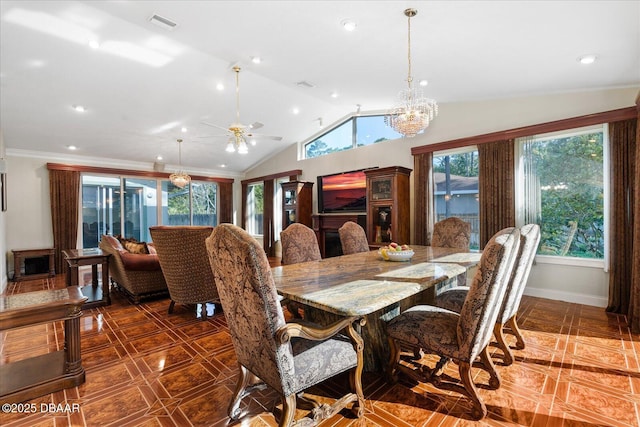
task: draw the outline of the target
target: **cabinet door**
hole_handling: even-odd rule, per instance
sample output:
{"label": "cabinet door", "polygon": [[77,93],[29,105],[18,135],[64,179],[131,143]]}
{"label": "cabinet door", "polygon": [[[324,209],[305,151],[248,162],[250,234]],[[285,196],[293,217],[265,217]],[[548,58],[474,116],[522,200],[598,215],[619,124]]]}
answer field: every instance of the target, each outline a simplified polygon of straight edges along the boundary
{"label": "cabinet door", "polygon": [[388,200],[392,199],[392,193],[393,177],[384,177],[384,178],[371,179],[371,189],[370,193],[372,201],[384,200]]}

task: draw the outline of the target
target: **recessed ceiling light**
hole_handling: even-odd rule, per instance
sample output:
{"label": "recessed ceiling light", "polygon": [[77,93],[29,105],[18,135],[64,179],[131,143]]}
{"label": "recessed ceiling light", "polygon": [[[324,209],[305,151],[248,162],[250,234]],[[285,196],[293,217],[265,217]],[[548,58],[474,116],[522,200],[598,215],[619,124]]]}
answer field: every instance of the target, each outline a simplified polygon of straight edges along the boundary
{"label": "recessed ceiling light", "polygon": [[220,166],[221,168],[225,168],[226,166],[226,164],[221,164]]}
{"label": "recessed ceiling light", "polygon": [[73,109],[78,112],[84,112],[87,110],[81,105],[72,105]]}
{"label": "recessed ceiling light", "polygon": [[225,88],[224,84],[220,83],[219,82],[216,86],[216,89],[219,91],[225,90],[223,89]]}
{"label": "recessed ceiling light", "polygon": [[595,62],[596,58],[596,56],[591,54],[589,55],[584,55],[578,58],[578,61],[582,64],[591,64]]}
{"label": "recessed ceiling light", "polygon": [[77,147],[73,145],[69,145],[68,144],[67,149],[72,150],[72,151],[77,149]]}
{"label": "recessed ceiling light", "polygon": [[299,109],[296,107],[295,106],[292,110],[292,113],[295,115],[299,114]]}
{"label": "recessed ceiling light", "polygon": [[89,46],[94,49],[98,49],[100,46],[99,42],[95,40],[92,40],[89,42]]}
{"label": "recessed ceiling light", "polygon": [[341,24],[346,31],[350,31],[350,32],[355,30],[357,26],[357,23],[354,21],[350,19],[343,19],[345,20],[341,21]]}
{"label": "recessed ceiling light", "polygon": [[330,96],[333,98],[337,98],[338,97],[338,93],[334,91],[335,92],[332,92]]}
{"label": "recessed ceiling light", "polygon": [[182,127],[181,130],[183,133],[187,132],[187,128],[186,127]]}
{"label": "recessed ceiling light", "polygon": [[163,160],[163,157],[161,155],[157,155],[159,156],[156,156],[156,160],[159,161]]}
{"label": "recessed ceiling light", "polygon": [[253,56],[252,58],[251,56],[251,61],[255,64],[260,64],[261,62],[261,58],[258,56]]}
{"label": "recessed ceiling light", "polygon": [[424,87],[428,85],[428,81],[424,79],[422,80],[420,80],[419,83],[420,86]]}

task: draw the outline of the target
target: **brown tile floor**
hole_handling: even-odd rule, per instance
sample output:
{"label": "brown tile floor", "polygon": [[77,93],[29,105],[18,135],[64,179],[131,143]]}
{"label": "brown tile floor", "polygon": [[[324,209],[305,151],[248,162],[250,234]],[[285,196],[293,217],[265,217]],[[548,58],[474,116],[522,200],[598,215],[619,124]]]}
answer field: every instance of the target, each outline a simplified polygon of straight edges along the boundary
{"label": "brown tile floor", "polygon": [[[357,420],[347,411],[323,422],[321,426],[457,426],[476,425],[499,426],[638,426],[640,409],[640,337],[629,333],[624,317],[607,314],[600,308],[529,297],[524,297],[519,320],[527,342],[527,349],[514,351],[516,362],[508,367],[500,365],[499,353],[493,354],[504,383],[498,390],[480,389],[490,414],[481,422],[469,421],[467,399],[426,384],[410,384],[405,379],[394,385],[386,384],[380,375],[364,374],[363,381],[367,400],[364,418]],[[114,292],[112,306],[86,310],[81,320],[83,366],[86,370],[86,381],[83,385],[33,400],[38,411],[32,414],[0,413],[0,426],[224,426],[233,424],[226,416],[226,408],[234,386],[236,373],[234,352],[223,315],[218,314],[205,321],[196,320],[194,312],[179,305],[173,315],[167,315],[168,300],[151,301],[135,306]],[[62,344],[61,322],[0,333],[0,363],[7,363],[56,349]],[[276,426],[270,411],[278,399],[274,392],[264,391],[245,398],[244,405],[249,414],[241,420],[243,426]],[[8,294],[64,286],[63,277],[8,285]],[[345,387],[344,377],[322,386],[322,391],[331,395]],[[477,383],[486,383],[486,377],[478,370]],[[49,411],[49,404],[61,405]],[[454,369],[445,371],[455,376]]]}

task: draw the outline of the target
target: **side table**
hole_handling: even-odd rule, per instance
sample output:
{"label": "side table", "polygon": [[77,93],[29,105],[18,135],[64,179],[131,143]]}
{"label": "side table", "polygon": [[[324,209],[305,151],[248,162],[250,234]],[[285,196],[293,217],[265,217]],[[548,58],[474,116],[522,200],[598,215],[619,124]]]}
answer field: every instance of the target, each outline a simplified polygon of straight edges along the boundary
{"label": "side table", "polygon": [[57,351],[13,362],[0,364],[0,400],[4,403],[18,403],[64,389],[74,387],[85,382],[85,372],[81,362],[80,320],[82,305],[87,299],[76,286],[62,289],[38,291],[0,297],[0,331],[57,321],[64,320],[64,349]]}
{"label": "side table", "polygon": [[[89,298],[83,307],[90,308],[111,304],[110,295],[109,269],[108,264],[110,254],[104,252],[98,248],[87,248],[83,249],[67,249],[62,251],[68,266],[66,281],[67,286],[79,286],[79,266],[92,266],[92,282],[91,286],[80,286],[82,293]],[[101,265],[101,281],[98,276],[98,265]]]}

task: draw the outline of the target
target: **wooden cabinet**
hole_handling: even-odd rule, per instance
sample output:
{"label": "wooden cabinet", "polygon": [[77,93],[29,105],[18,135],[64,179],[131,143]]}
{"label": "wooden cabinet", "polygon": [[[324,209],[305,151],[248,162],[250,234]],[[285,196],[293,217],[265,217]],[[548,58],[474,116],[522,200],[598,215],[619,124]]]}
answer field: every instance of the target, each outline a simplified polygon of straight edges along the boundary
{"label": "wooden cabinet", "polygon": [[412,170],[404,167],[394,166],[367,170],[365,171],[367,182],[367,235],[371,247],[383,246],[393,241],[402,244],[409,244],[411,235],[410,230],[410,198],[409,177]]}
{"label": "wooden cabinet", "polygon": [[296,222],[301,223],[312,228],[312,190],[313,182],[292,181],[281,184],[283,192],[283,202],[282,213],[283,219],[282,230],[286,229],[289,224]]}

